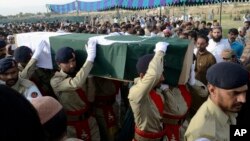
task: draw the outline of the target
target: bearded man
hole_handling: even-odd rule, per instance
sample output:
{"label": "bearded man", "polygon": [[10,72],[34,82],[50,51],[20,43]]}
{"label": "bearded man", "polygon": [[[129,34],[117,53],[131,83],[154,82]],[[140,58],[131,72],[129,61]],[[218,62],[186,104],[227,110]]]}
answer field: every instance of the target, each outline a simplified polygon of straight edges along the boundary
{"label": "bearded man", "polygon": [[214,28],[213,26],[211,38],[209,41],[209,45],[207,46],[207,50],[213,54],[215,58],[217,63],[221,62],[224,60],[221,58],[221,54],[223,50],[227,49],[231,49],[230,45],[227,39],[222,39],[222,28],[219,26],[215,26]]}

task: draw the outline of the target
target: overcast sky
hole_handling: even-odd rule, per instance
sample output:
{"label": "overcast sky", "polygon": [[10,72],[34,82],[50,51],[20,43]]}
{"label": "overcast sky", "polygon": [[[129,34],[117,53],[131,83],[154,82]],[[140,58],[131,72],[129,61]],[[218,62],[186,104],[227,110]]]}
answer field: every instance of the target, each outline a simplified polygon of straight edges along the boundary
{"label": "overcast sky", "polygon": [[[10,15],[17,14],[21,12],[26,13],[28,12],[29,13],[46,12],[47,10],[45,5],[48,4],[63,4],[71,2],[76,0],[0,0],[0,15],[4,15],[5,16]],[[98,0],[79,0],[82,1],[100,1]]]}

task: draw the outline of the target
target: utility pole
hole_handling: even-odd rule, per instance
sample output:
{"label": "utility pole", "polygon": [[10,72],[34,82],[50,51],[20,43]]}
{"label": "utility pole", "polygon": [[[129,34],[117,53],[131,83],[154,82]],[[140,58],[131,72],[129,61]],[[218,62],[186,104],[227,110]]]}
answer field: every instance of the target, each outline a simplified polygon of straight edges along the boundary
{"label": "utility pole", "polygon": [[77,16],[79,16],[79,9],[78,0],[75,0],[75,4]]}
{"label": "utility pole", "polygon": [[219,17],[220,21],[220,25],[221,25],[222,15],[222,1],[224,0],[220,0],[220,19]]}

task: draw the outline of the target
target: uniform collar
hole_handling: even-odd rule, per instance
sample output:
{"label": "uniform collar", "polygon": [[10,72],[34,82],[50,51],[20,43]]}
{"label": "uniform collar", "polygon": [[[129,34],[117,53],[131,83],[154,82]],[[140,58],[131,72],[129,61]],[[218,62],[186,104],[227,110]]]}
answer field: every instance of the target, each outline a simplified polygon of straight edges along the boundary
{"label": "uniform collar", "polygon": [[66,73],[61,69],[60,72],[62,75],[62,76],[67,77],[68,77],[68,74]]}
{"label": "uniform collar", "polygon": [[215,114],[215,116],[221,125],[232,124],[236,124],[236,118],[237,114],[236,113],[232,113],[230,112],[226,113],[221,110],[221,108],[220,108],[215,104],[214,103],[210,98],[210,96],[207,101],[208,105],[208,109],[214,116]]}

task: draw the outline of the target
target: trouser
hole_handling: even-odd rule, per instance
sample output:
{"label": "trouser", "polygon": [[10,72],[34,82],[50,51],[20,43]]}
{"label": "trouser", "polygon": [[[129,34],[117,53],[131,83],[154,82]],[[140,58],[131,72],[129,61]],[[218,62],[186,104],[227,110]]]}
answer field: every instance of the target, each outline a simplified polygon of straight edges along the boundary
{"label": "trouser", "polygon": [[90,117],[80,120],[74,120],[68,119],[67,136],[69,137],[73,137],[81,139],[85,141],[100,141],[100,137],[99,128],[97,124],[96,119],[94,117],[90,116]]}
{"label": "trouser", "polygon": [[99,126],[101,138],[102,141],[114,141],[115,139],[115,134],[116,134],[118,129],[117,128],[117,122],[112,105],[104,105],[96,107],[95,112],[96,119]]}
{"label": "trouser", "polygon": [[135,128],[135,135],[133,140],[136,141],[162,141],[165,135],[166,131],[166,129],[165,129],[160,132],[156,133],[146,132],[141,130],[136,127]]}

